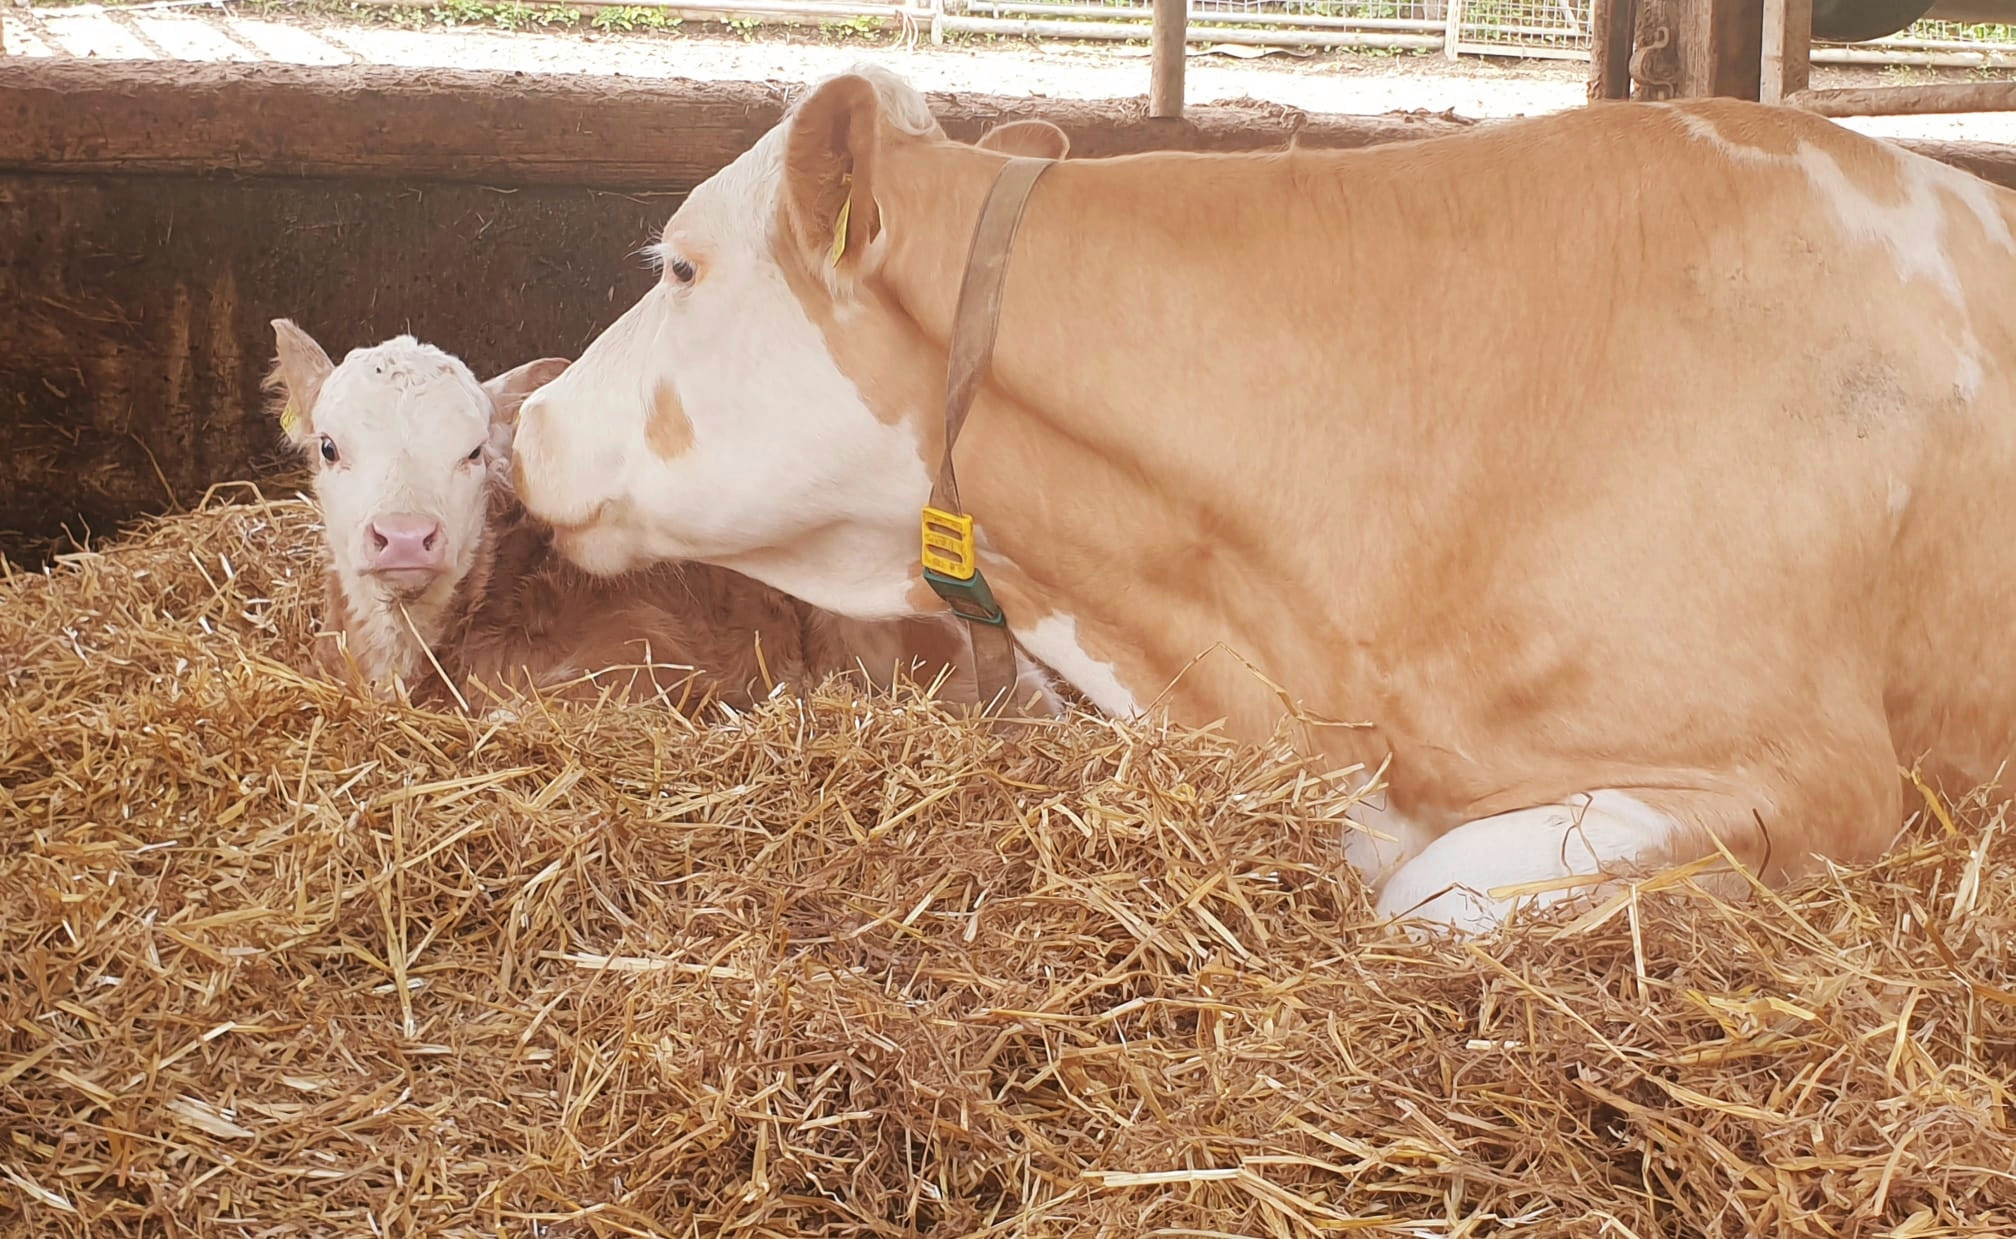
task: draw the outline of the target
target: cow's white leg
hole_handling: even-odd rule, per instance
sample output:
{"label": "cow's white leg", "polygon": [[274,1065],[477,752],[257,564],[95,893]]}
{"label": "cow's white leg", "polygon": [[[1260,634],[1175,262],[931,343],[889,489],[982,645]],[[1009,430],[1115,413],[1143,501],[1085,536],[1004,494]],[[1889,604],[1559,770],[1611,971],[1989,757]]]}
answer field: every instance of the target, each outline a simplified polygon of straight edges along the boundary
{"label": "cow's white leg", "polygon": [[1492,889],[1582,876],[1617,875],[1623,870],[1662,864],[1684,829],[1669,816],[1618,790],[1600,790],[1556,804],[1519,810],[1473,820],[1437,838],[1394,873],[1381,890],[1375,907],[1382,919],[1399,918],[1464,934],[1488,933],[1501,925],[1518,903],[1542,907],[1591,892],[1593,884],[1521,896],[1493,898]]}
{"label": "cow's white leg", "polygon": [[1383,880],[1395,874],[1433,842],[1435,835],[1390,807],[1384,794],[1352,806],[1342,840],[1345,856],[1369,886],[1376,888]]}

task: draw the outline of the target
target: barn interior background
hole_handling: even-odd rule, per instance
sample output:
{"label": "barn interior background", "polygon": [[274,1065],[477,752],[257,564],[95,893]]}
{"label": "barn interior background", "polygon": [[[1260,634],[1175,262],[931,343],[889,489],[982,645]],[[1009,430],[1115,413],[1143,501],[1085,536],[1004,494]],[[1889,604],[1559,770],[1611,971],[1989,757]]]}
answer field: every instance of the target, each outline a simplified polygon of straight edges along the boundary
{"label": "barn interior background", "polygon": [[[778,118],[785,92],[770,82],[620,81],[455,70],[86,61],[0,57],[0,531],[0,952],[0,1234],[16,1236],[382,1234],[449,1237],[818,1234],[849,1236],[1477,1234],[1983,1236],[2016,1234],[2016,996],[2007,983],[2016,879],[2004,797],[1913,793],[1913,820],[1895,856],[1740,908],[1701,898],[1682,876],[1644,885],[1569,924],[1522,927],[1488,946],[1422,947],[1374,937],[1365,896],[1321,831],[1351,807],[1305,768],[1205,733],[1086,720],[1013,740],[833,690],[690,730],[649,709],[468,720],[350,696],[299,671],[317,618],[312,507],[226,483],[285,471],[257,387],[283,314],[338,351],[407,330],[449,345],[482,373],[584,344],[652,278],[634,252],[681,196]],[[1462,54],[1596,59],[1620,5],[1196,3],[1191,41],[1332,43]],[[1015,115],[1054,119],[1086,156],[1163,146],[1363,145],[1449,131],[1450,118],[1319,116],[1259,105],[1192,106],[1159,118],[1134,99],[1085,102],[960,91],[932,101],[955,137]],[[895,6],[740,0],[719,18],[861,20],[918,38],[1068,28],[1076,38],[1140,39],[1150,7],[1042,0]],[[2009,29],[1927,24],[1906,0],[1891,39],[1815,46],[1811,58],[1998,69]],[[2016,182],[2010,149],[1912,143],[2006,186]],[[85,554],[59,537],[171,512]],[[1738,35],[1753,80],[1759,64],[1773,2]],[[34,8],[27,29],[100,10]]]}
{"label": "barn interior background", "polygon": [[[285,470],[257,398],[270,318],[292,314],[331,340],[353,342],[411,328],[454,343],[479,368],[500,369],[531,353],[577,350],[644,277],[630,253],[688,189],[755,132],[745,118],[772,115],[777,90],[746,83],[754,111],[714,110],[688,90],[626,85],[639,110],[615,108],[604,86],[458,76],[453,71],[241,70],[222,64],[98,61],[67,77],[60,50],[72,31],[130,29],[132,54],[146,55],[149,25],[177,12],[222,10],[220,0],[159,0],[147,5],[42,4],[3,11],[16,45],[0,62],[0,289],[16,308],[0,326],[0,379],[11,391],[0,412],[0,552],[24,564],[136,515],[185,507],[216,482]],[[1192,47],[1357,48],[1377,54],[1548,58],[1591,64],[1592,93],[1685,94],[1672,0],[1164,0],[1161,14]],[[682,4],[539,5],[506,3],[397,10],[522,27],[667,14],[747,32],[767,22],[835,23],[915,42],[976,37],[1146,41],[1156,7],[1082,0],[688,0]],[[1815,30],[1880,36],[1852,44],[1815,40],[1809,60],[1969,78],[2004,91],[2016,41],[2000,0],[1824,0],[1810,6]],[[355,98],[380,125],[340,159],[301,135]],[[1171,117],[1182,105],[1181,62],[1164,66],[1160,47],[1150,114]],[[1251,110],[1213,130],[1281,136],[1281,127]],[[327,273],[365,255],[380,279],[331,279]],[[360,0],[313,11],[391,14],[391,4]],[[1190,137],[1148,127],[1134,140],[1177,145]],[[975,105],[995,116],[1026,106],[1005,97]],[[462,149],[460,163],[409,158],[429,150]],[[489,90],[509,91],[510,107],[477,106]],[[1979,172],[1997,157],[1977,150],[1965,162]],[[1087,132],[1125,118],[1116,103]],[[610,154],[583,160],[584,135]],[[1758,78],[1756,49],[1746,50],[1748,81]],[[439,130],[448,115],[466,130]]]}

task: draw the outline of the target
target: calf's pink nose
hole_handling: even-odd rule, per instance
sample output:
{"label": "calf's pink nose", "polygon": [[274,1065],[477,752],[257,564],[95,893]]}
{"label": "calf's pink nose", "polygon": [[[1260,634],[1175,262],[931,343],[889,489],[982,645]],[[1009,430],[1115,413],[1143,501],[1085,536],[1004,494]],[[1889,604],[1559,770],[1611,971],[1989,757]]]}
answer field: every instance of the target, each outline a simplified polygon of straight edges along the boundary
{"label": "calf's pink nose", "polygon": [[431,518],[411,514],[399,513],[376,517],[367,528],[367,543],[372,569],[382,571],[417,569],[437,569],[445,563],[445,541],[440,523]]}

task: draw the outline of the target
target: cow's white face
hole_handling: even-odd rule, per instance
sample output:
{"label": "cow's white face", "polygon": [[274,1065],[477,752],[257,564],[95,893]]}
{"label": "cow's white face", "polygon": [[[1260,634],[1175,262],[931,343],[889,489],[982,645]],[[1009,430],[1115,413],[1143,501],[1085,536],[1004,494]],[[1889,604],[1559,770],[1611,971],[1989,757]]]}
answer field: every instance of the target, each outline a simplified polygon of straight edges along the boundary
{"label": "cow's white face", "polygon": [[937,410],[883,398],[876,409],[831,352],[829,331],[890,331],[860,287],[885,255],[890,235],[869,183],[877,143],[943,137],[922,96],[885,71],[873,68],[829,81],[739,159],[695,189],[663,230],[661,281],[589,347],[569,371],[526,401],[515,436],[516,482],[529,512],[556,526],[559,550],[591,572],[614,573],[662,559],[697,559],[736,569],[823,608],[866,620],[914,612],[917,511],[931,491],[922,426]]}
{"label": "cow's white face", "polygon": [[469,574],[483,545],[493,481],[502,482],[512,415],[526,391],[565,368],[564,359],[542,359],[480,384],[460,359],[406,336],[352,351],[336,366],[314,340],[288,320],[275,320],[278,361],[272,382],[287,397],[281,416],[288,438],[314,467],[313,485],[332,562],[354,601],[442,600]]}

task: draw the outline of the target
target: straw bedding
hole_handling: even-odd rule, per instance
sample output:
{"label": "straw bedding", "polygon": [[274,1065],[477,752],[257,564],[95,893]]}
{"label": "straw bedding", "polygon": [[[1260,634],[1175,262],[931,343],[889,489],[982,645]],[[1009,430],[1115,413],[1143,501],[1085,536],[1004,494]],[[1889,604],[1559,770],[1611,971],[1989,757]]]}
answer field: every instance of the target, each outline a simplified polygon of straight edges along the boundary
{"label": "straw bedding", "polygon": [[1380,934],[1333,841],[1346,799],[1288,758],[1198,733],[1082,717],[1006,735],[957,722],[915,690],[877,699],[836,682],[745,715],[686,722],[662,709],[519,706],[516,719],[465,717],[364,700],[305,675],[318,549],[310,506],[239,495],[0,588],[0,1222],[7,1233],[52,1236],[1119,1235],[1944,1235],[2016,1234],[2016,1001],[2006,971],[2016,910],[2016,851],[1992,802],[1921,814],[1891,861],[1732,907],[1675,882],[1593,918],[1537,920],[1481,945],[1413,944]]}

